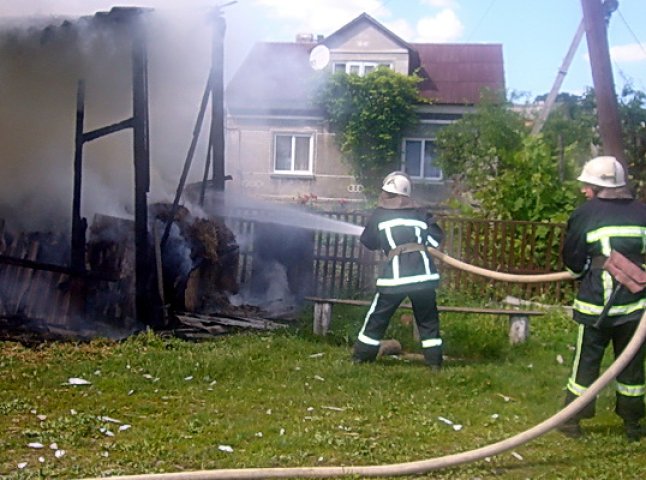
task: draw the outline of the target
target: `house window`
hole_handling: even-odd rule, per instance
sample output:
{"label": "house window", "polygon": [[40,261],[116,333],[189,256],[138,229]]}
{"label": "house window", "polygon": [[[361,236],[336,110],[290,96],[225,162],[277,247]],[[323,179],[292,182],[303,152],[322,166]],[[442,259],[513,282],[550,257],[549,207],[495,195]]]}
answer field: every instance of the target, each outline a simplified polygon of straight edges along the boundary
{"label": "house window", "polygon": [[406,172],[414,179],[432,180],[442,180],[443,176],[441,169],[435,163],[436,156],[435,149],[435,141],[428,139],[404,139],[404,167]]}
{"label": "house window", "polygon": [[385,67],[391,69],[393,68],[391,63],[387,62],[366,62],[359,61],[355,62],[338,62],[333,64],[333,73],[343,72],[350,74],[355,74],[360,76],[364,76],[370,73],[379,67]]}
{"label": "house window", "polygon": [[312,135],[284,134],[275,134],[274,163],[274,171],[278,173],[311,173],[313,147]]}

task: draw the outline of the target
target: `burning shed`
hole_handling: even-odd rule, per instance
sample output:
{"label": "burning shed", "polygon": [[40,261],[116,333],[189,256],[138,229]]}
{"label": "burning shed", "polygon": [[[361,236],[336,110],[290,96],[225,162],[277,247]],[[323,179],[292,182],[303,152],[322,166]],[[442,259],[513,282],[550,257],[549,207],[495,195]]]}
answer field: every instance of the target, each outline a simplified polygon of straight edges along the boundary
{"label": "burning shed", "polygon": [[[179,203],[190,157],[186,159],[174,203],[168,203],[181,172],[184,147],[193,132],[189,155],[209,153],[215,187],[223,190],[224,176],[217,131],[221,121],[221,66],[218,62],[224,23],[217,10],[208,22],[176,24],[148,10],[117,7],[111,11],[72,21],[0,30],[0,93],[10,101],[3,103],[0,118],[4,139],[0,144],[0,177],[13,180],[2,192],[0,242],[0,321],[6,326],[36,326],[44,332],[66,334],[95,326],[100,318],[113,330],[119,327],[127,333],[143,326],[167,326],[173,323],[168,311],[199,313],[227,306],[226,295],[237,291],[238,250],[233,232],[218,218],[200,211],[199,217]],[[209,93],[212,106],[211,141],[208,146],[197,146],[193,118],[205,78],[209,79],[202,100],[202,108]],[[192,45],[182,48],[177,35],[191,31]],[[157,113],[150,122],[149,109]]]}

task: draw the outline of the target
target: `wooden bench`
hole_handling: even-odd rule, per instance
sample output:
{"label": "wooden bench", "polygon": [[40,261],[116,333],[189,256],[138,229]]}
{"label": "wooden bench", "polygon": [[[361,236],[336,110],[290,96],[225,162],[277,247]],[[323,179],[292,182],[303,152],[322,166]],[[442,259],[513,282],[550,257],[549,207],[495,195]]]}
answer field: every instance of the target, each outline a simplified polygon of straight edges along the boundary
{"label": "wooden bench", "polygon": [[[529,317],[544,315],[544,311],[523,310],[499,308],[486,308],[468,307],[448,306],[440,305],[437,309],[441,312],[446,312],[472,314],[505,315],[509,316],[509,339],[512,344],[523,343],[529,336]],[[312,302],[314,304],[313,327],[314,334],[319,335],[326,335],[328,331],[332,316],[332,308],[334,304],[340,304],[366,307],[370,306],[371,302],[362,300],[340,299],[336,299],[313,297],[305,297],[305,300]],[[399,308],[408,309],[412,309],[412,305],[408,303],[402,303]]]}

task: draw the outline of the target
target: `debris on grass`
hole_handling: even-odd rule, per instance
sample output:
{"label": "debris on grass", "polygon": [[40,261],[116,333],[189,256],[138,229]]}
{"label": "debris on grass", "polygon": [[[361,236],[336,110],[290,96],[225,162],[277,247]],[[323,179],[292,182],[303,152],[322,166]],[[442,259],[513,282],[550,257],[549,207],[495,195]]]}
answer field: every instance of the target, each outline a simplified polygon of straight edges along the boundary
{"label": "debris on grass", "polygon": [[322,409],[332,410],[333,411],[337,411],[341,412],[346,410],[347,409],[338,407],[330,406],[321,406]]}
{"label": "debris on grass", "polygon": [[64,450],[56,450],[54,454],[56,458],[62,458],[66,453],[66,451]]}
{"label": "debris on grass", "polygon": [[40,449],[44,448],[44,445],[42,443],[36,442],[35,442],[28,443],[27,447],[34,449]]}
{"label": "debris on grass", "polygon": [[511,454],[513,457],[520,461],[524,460],[524,459],[521,455],[514,451],[512,451]]}
{"label": "debris on grass", "polygon": [[73,385],[78,386],[87,385],[91,385],[91,382],[82,378],[74,377],[70,377],[67,382],[62,385]]}
{"label": "debris on grass", "polygon": [[564,363],[564,360],[562,355],[558,354],[556,357],[556,359],[557,363],[562,364]]}
{"label": "debris on grass", "polygon": [[227,445],[219,445],[218,448],[218,450],[229,453],[231,453],[233,452],[233,448],[231,446]]}
{"label": "debris on grass", "polygon": [[458,431],[462,430],[463,426],[461,424],[457,424],[451,420],[441,416],[438,416],[438,420],[452,427],[454,431]]}
{"label": "debris on grass", "polygon": [[127,424],[122,424],[124,425],[119,426],[118,430],[121,431],[125,431],[131,428],[131,425]]}
{"label": "debris on grass", "polygon": [[324,354],[322,351],[321,353],[317,353],[309,355],[309,358],[320,358],[324,356]]}
{"label": "debris on grass", "polygon": [[108,416],[102,416],[98,418],[104,422],[111,423],[120,424],[123,422],[119,420]]}
{"label": "debris on grass", "polygon": [[28,464],[28,462],[21,462],[17,464],[17,468],[21,470],[25,468]]}

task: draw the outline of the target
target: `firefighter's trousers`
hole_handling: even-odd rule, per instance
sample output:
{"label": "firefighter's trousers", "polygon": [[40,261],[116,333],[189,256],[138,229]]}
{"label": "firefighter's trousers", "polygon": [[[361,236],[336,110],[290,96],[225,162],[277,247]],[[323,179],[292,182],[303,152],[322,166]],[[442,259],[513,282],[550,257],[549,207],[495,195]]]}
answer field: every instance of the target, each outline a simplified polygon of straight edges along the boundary
{"label": "firefighter's trousers", "polygon": [[[583,394],[588,387],[598,378],[605,349],[611,341],[615,358],[619,356],[631,339],[639,322],[629,322],[622,325],[598,328],[580,324],[571,377],[568,382],[565,404],[569,403]],[[632,360],[616,378],[616,399],[615,410],[616,414],[628,422],[634,422],[644,417],[645,412],[644,397],[646,390],[644,368],[644,361],[645,345],[643,344]],[[595,415],[595,401],[593,400],[573,419],[590,418]]]}
{"label": "firefighter's trousers", "polygon": [[413,313],[418,329],[426,363],[432,366],[441,366],[442,360],[442,340],[440,334],[439,314],[437,309],[435,289],[429,288],[420,291],[405,293],[376,293],[354,346],[353,353],[353,360],[360,362],[372,361],[377,357],[380,342],[383,338],[391,318],[401,303],[406,297],[410,298],[413,308]]}

